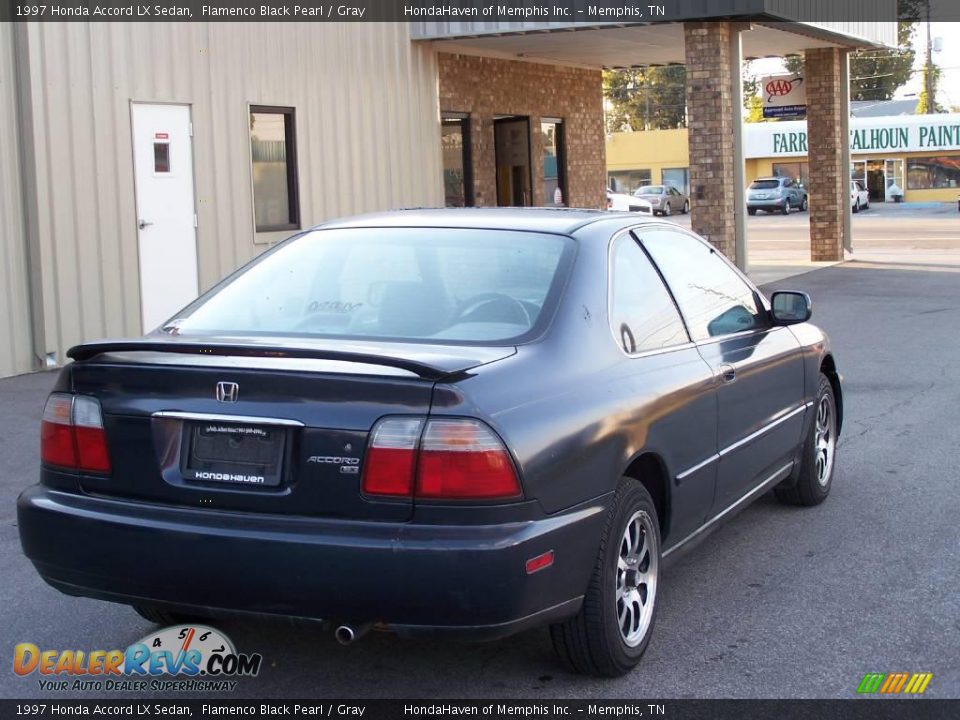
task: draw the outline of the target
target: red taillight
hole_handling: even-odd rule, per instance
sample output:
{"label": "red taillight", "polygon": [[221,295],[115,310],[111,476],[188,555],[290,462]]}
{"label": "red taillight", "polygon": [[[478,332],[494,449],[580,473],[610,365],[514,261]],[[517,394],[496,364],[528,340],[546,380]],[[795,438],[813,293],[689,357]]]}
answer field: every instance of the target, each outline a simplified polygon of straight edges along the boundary
{"label": "red taillight", "polygon": [[99,402],[94,398],[54,392],[48,399],[43,414],[41,433],[41,458],[44,463],[67,468],[106,473],[111,470]]}
{"label": "red taillight", "polygon": [[41,458],[44,463],[64,467],[73,468],[77,467],[77,455],[72,423],[72,413],[73,395],[54,393],[48,399],[43,412],[41,428]]}
{"label": "red taillight", "polygon": [[422,418],[387,418],[377,423],[371,434],[371,441],[366,454],[362,485],[364,494],[400,497],[465,500],[513,499],[521,496],[520,485],[508,452],[498,437],[483,422],[467,419],[432,419],[425,422]]}
{"label": "red taillight", "polygon": [[521,495],[519,484],[507,451],[497,436],[486,426],[478,421],[463,419],[437,419],[428,421],[423,440],[418,464],[416,490],[416,497],[443,499],[472,499],[513,498]]}
{"label": "red taillight", "polygon": [[365,494],[408,497],[412,495],[413,487],[413,476],[416,459],[416,451],[419,441],[423,420],[419,418],[390,418],[379,421],[371,433],[371,439],[366,454],[362,485]]}

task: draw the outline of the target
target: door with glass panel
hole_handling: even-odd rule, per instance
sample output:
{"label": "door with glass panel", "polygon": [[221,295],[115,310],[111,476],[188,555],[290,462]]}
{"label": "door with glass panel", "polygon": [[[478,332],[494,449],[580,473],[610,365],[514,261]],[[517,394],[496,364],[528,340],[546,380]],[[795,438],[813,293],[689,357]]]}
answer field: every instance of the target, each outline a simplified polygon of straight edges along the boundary
{"label": "door with glass panel", "polygon": [[570,204],[567,197],[566,176],[566,166],[564,142],[564,126],[562,120],[553,118],[542,118],[541,123],[542,174],[542,202],[545,207],[561,207]]}
{"label": "door with glass panel", "polygon": [[474,205],[473,192],[470,129],[469,115],[462,113],[443,112],[441,119],[441,145],[445,202],[446,207],[468,207]]}
{"label": "door with glass panel", "polygon": [[903,163],[903,159],[886,159],[884,168],[886,189],[886,201],[895,201],[897,196],[903,197],[905,189]]}
{"label": "door with glass panel", "polygon": [[720,513],[763,481],[789,470],[796,449],[800,442],[805,410],[803,358],[800,344],[789,328],[772,326],[759,295],[714,248],[680,229],[642,228],[636,233],[670,286],[697,349],[712,370],[717,394],[717,486],[711,516]]}
{"label": "door with glass panel", "polygon": [[137,217],[137,243],[139,267],[142,330],[148,332],[195,299],[199,290],[190,105],[132,103],[131,110]]}
{"label": "door with glass panel", "polygon": [[532,205],[532,186],[530,144],[530,122],[528,117],[504,117],[496,119],[494,123],[497,193],[497,205],[502,206],[522,207]]}

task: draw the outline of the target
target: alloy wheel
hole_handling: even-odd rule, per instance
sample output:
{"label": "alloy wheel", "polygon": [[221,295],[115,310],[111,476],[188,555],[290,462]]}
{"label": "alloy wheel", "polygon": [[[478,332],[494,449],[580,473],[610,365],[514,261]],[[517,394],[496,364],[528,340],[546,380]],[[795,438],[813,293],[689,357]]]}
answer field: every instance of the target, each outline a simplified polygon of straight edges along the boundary
{"label": "alloy wheel", "polygon": [[828,396],[822,396],[819,402],[816,419],[816,430],[814,451],[815,455],[815,466],[817,480],[821,487],[826,487],[830,481],[834,460],[836,443],[835,418],[832,405]]}
{"label": "alloy wheel", "polygon": [[657,536],[651,519],[646,511],[641,510],[634,513],[626,524],[620,543],[616,579],[616,607],[621,637],[627,646],[635,647],[641,643],[650,625],[656,598],[658,575],[658,559]]}

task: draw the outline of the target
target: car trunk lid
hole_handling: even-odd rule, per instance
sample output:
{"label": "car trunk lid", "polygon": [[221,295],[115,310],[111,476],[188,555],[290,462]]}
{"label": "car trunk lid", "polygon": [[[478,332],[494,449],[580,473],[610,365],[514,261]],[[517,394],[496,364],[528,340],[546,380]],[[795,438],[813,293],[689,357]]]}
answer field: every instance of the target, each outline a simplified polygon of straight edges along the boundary
{"label": "car trunk lid", "polygon": [[408,499],[368,500],[360,492],[361,471],[368,433],[378,418],[389,415],[427,415],[435,382],[515,353],[514,347],[485,348],[361,342],[342,343],[278,340],[151,338],[93,343],[72,348],[69,354],[77,361],[71,367],[73,391],[100,399],[112,467],[110,476],[83,475],[80,482],[85,492],[163,503],[225,510],[393,520],[407,519],[413,509]]}

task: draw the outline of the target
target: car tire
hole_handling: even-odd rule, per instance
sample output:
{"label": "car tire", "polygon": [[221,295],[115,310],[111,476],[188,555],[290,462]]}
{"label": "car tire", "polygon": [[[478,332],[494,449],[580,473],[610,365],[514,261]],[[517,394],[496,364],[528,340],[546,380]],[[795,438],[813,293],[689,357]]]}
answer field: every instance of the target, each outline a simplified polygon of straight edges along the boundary
{"label": "car tire", "polygon": [[662,215],[667,216],[671,216],[672,214],[672,210],[670,205],[669,202],[665,204]]}
{"label": "car tire", "polygon": [[684,205],[681,212],[685,215],[689,213],[690,209],[690,205],[689,201],[685,201]]}
{"label": "car tire", "polygon": [[194,622],[200,619],[198,616],[193,616],[185,614],[167,611],[152,606],[140,605],[132,605],[133,609],[142,617],[152,623],[159,625],[167,626]]}
{"label": "car tire", "polygon": [[809,206],[808,201],[808,197],[804,196],[801,202],[800,208],[801,212],[804,212],[808,210]]}
{"label": "car tire", "polygon": [[638,663],[649,643],[656,617],[658,585],[662,569],[660,528],[654,502],[645,487],[633,478],[621,478],[614,496],[601,537],[596,564],[579,613],[565,622],[553,624],[550,629],[554,649],[563,663],[573,672],[603,677],[616,677],[626,674]]}
{"label": "car tire", "polygon": [[863,207],[864,210],[869,210],[870,208],[870,206],[869,199]]}
{"label": "car tire", "polygon": [[791,206],[788,198],[784,203],[781,209],[781,213],[784,215],[789,215],[791,211]]}
{"label": "car tire", "polygon": [[802,457],[796,481],[792,484],[785,487],[779,486],[774,490],[778,500],[785,504],[804,506],[813,506],[822,503],[828,495],[831,489],[835,465],[837,444],[837,414],[835,394],[831,382],[825,375],[821,374],[817,397],[814,406],[814,418],[802,451]]}
{"label": "car tire", "polygon": [[757,209],[755,208],[748,208],[747,213],[751,216],[755,216],[757,213]]}
{"label": "car tire", "polygon": [[854,204],[852,211],[854,214],[859,213],[861,208],[860,204],[859,199],[857,199]]}

